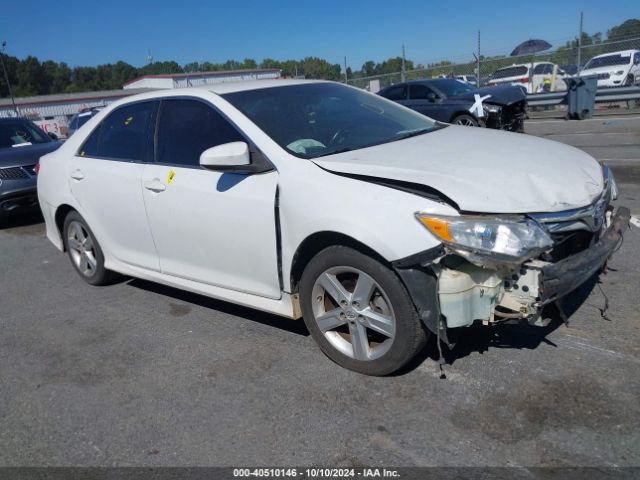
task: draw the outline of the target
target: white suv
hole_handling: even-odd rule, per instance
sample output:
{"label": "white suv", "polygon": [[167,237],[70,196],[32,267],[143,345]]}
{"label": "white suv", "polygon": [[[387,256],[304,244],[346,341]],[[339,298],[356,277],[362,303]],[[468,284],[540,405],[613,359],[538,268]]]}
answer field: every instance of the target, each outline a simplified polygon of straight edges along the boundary
{"label": "white suv", "polygon": [[567,89],[565,82],[562,79],[568,76],[563,70],[559,68],[556,64],[548,62],[535,62],[532,64],[516,64],[498,69],[491,77],[487,84],[489,86],[508,84],[522,87],[528,93],[537,93],[545,91],[563,91]]}
{"label": "white suv", "polygon": [[338,364],[365,374],[382,375],[397,371],[422,349],[429,333],[450,346],[453,332],[478,320],[487,323],[514,321],[544,325],[543,309],[598,272],[619,243],[631,214],[622,206],[615,215],[609,203],[617,191],[609,170],[580,149],[530,136],[485,129],[473,129],[440,123],[377,95],[333,82],[277,80],[212,85],[202,89],[163,90],[129,97],[106,108],[90,120],[57,151],[41,158],[37,189],[49,239],[60,251],[66,251],[80,278],[93,285],[109,283],[115,272],[154,281],[295,319],[302,318],[323,352]]}
{"label": "white suv", "polygon": [[593,57],[585,66],[579,75],[597,75],[598,79],[597,83],[598,87],[630,86],[640,82],[640,50],[626,50],[624,51],[609,53]]}

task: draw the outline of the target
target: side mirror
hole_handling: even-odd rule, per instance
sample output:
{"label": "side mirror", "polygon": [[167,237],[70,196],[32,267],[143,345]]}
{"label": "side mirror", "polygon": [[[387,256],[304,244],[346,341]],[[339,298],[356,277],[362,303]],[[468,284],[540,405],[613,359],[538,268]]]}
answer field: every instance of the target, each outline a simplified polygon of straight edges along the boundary
{"label": "side mirror", "polygon": [[427,93],[426,97],[428,101],[435,102],[437,99],[438,98],[436,94],[432,92],[428,93]]}
{"label": "side mirror", "polygon": [[229,171],[246,171],[248,166],[251,164],[251,159],[248,145],[244,142],[232,142],[213,147],[206,150],[200,155],[200,166],[214,170]]}
{"label": "side mirror", "polygon": [[262,152],[257,149],[250,150],[249,146],[246,142],[238,141],[224,144],[209,148],[200,154],[200,165],[205,168],[217,171],[228,172],[242,174],[250,174],[268,172],[274,170],[273,166]]}
{"label": "side mirror", "polygon": [[51,132],[47,132],[47,135],[53,140],[57,140],[59,139],[57,135],[55,133]]}

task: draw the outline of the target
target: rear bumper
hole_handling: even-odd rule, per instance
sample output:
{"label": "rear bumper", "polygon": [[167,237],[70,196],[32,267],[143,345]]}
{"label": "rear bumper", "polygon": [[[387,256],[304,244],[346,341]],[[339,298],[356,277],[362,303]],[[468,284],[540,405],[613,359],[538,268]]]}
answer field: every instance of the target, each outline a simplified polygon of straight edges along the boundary
{"label": "rear bumper", "polygon": [[541,270],[540,303],[544,305],[552,302],[566,295],[584,283],[603,267],[620,243],[624,232],[628,227],[630,219],[630,210],[625,207],[619,207],[611,222],[610,227],[603,233],[598,242],[589,248],[556,263],[544,266]]}

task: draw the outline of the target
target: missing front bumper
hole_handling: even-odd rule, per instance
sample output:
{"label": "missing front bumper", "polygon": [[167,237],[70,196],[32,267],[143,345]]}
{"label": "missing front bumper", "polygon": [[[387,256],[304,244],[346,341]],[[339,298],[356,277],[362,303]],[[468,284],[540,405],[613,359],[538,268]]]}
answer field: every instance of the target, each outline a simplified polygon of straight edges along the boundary
{"label": "missing front bumper", "polygon": [[586,250],[553,264],[549,264],[541,268],[540,306],[548,304],[566,295],[584,283],[602,268],[621,242],[623,233],[628,227],[630,219],[630,210],[625,207],[619,207],[612,219],[610,227],[606,230],[597,243]]}

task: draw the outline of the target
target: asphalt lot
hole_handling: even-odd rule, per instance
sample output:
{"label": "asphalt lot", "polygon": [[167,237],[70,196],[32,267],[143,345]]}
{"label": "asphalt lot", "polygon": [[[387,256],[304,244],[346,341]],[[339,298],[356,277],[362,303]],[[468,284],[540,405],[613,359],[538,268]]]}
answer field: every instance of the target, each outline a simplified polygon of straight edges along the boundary
{"label": "asphalt lot", "polygon": [[[640,465],[640,277],[640,229],[628,230],[624,243],[611,262],[612,271],[602,279],[601,290],[591,285],[572,295],[565,306],[571,315],[568,327],[556,321],[545,329],[507,326],[493,329],[469,328],[455,349],[447,354],[446,379],[440,379],[433,341],[421,359],[400,375],[388,378],[370,378],[339,368],[322,355],[301,323],[130,278],[109,287],[90,287],[79,280],[68,260],[44,239],[44,228],[37,217],[13,222],[0,229],[0,465],[221,465],[230,466],[337,465],[341,466],[392,465],[611,466]],[[528,122],[527,132],[578,146],[613,165],[621,192],[620,203],[631,207],[633,214],[640,215],[640,116],[575,122],[544,120]],[[607,295],[610,305],[605,319],[600,314]]]}

